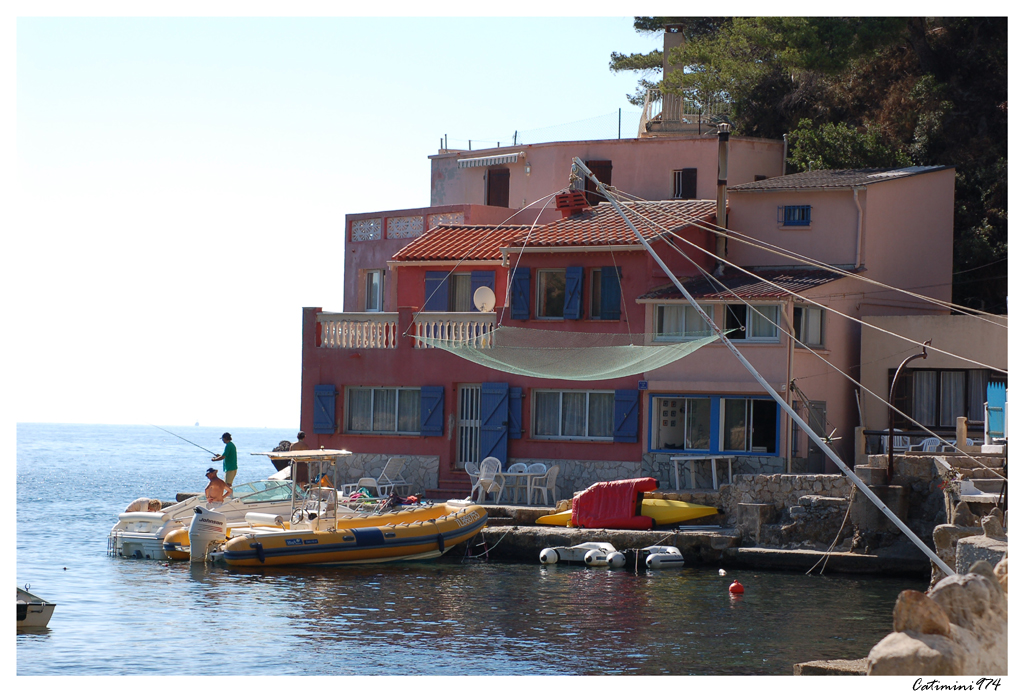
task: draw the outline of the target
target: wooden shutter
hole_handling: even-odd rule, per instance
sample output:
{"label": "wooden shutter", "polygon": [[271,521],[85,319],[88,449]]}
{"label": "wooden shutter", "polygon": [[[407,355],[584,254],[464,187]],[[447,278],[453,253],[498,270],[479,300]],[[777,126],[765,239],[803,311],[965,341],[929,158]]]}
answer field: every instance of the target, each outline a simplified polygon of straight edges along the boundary
{"label": "wooden shutter", "polygon": [[333,434],[336,430],[335,422],[336,386],[332,385],[316,385],[314,389],[314,423],[313,432],[319,434]]}
{"label": "wooden shutter", "polygon": [[639,417],[639,390],[616,390],[614,404],[614,442],[638,442]]}
{"label": "wooden shutter", "polygon": [[474,298],[476,292],[478,288],[485,286],[489,288],[493,291],[495,288],[495,271],[471,271],[471,281],[470,312],[479,312],[476,306]]}
{"label": "wooden shutter", "polygon": [[565,275],[565,296],[563,314],[563,318],[577,320],[582,318],[582,293],[584,272],[582,267],[567,267]]}
{"label": "wooden shutter", "polygon": [[444,431],[444,406],[445,388],[441,386],[422,386],[420,390],[421,404],[421,419],[420,436],[442,436]]}
{"label": "wooden shutter", "polygon": [[[597,160],[595,161],[585,161],[586,165],[600,182],[606,185],[611,185],[612,177],[612,162],[609,160]],[[602,201],[607,201],[604,196],[597,193],[595,184],[587,177],[585,187],[587,200],[591,205],[595,205]]]}
{"label": "wooden shutter", "polygon": [[527,267],[519,267],[514,270],[511,283],[511,319],[528,320],[530,315],[530,269]]}
{"label": "wooden shutter", "polygon": [[509,184],[510,174],[508,169],[492,169],[487,171],[487,205],[509,208]]}
{"label": "wooden shutter", "polygon": [[447,312],[448,308],[448,273],[440,271],[427,271],[425,274],[425,287],[423,311]]}
{"label": "wooden shutter", "polygon": [[522,407],[523,391],[521,387],[510,387],[509,392],[508,434],[510,439],[521,439],[523,433],[522,418]]}
{"label": "wooden shutter", "polygon": [[481,383],[481,426],[480,447],[481,459],[492,456],[501,461],[503,470],[507,464],[507,455],[509,399],[509,385],[505,383]]}
{"label": "wooden shutter", "polygon": [[601,276],[601,311],[600,318],[603,320],[619,320],[621,315],[620,302],[621,304],[621,296],[619,274],[616,267],[602,267]]}

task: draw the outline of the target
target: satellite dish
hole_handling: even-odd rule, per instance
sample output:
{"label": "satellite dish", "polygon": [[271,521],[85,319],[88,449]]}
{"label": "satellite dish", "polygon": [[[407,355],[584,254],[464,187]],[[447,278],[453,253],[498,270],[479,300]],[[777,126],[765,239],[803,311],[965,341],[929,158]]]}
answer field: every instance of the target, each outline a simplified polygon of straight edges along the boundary
{"label": "satellite dish", "polygon": [[474,293],[473,298],[474,304],[480,312],[492,312],[496,302],[494,291],[490,288],[486,286],[480,286]]}

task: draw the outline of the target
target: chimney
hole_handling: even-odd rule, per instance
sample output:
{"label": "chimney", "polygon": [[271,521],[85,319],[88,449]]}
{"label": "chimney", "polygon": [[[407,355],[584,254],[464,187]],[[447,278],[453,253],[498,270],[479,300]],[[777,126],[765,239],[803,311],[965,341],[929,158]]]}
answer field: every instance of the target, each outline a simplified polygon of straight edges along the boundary
{"label": "chimney", "polygon": [[677,24],[665,25],[663,41],[663,77],[668,75],[669,72],[677,68],[670,67],[669,62],[669,54],[671,50],[685,44],[686,40],[683,30],[684,26]]}
{"label": "chimney", "polygon": [[[717,225],[722,228],[727,228],[727,214],[726,210],[727,200],[726,194],[728,173],[728,146],[731,127],[728,123],[719,123],[718,128],[718,135],[719,141],[718,156],[717,203]],[[716,249],[715,254],[719,258],[713,272],[715,276],[721,276],[724,270],[724,261],[726,254],[726,238],[720,234],[716,239]]]}
{"label": "chimney", "polygon": [[591,206],[587,201],[585,193],[580,190],[573,190],[573,191],[556,195],[556,208],[562,211],[563,218],[566,218]]}

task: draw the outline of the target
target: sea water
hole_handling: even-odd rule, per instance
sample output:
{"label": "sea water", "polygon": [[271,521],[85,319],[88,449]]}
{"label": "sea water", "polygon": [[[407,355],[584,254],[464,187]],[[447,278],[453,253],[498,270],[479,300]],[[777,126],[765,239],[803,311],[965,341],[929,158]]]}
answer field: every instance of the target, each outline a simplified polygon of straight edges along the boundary
{"label": "sea water", "polygon": [[[211,454],[152,426],[21,424],[17,425],[17,580],[38,595],[58,604],[48,629],[16,635],[18,675],[791,675],[794,663],[818,659],[861,658],[890,630],[895,597],[904,588],[924,589],[924,580],[742,571],[719,576],[717,566],[653,572],[562,565],[506,564],[449,556],[444,561],[331,568],[276,568],[237,570],[206,564],[114,558],[106,556],[107,536],[119,512],[137,496],[173,500],[177,492],[201,492]],[[236,484],[261,479],[275,471],[267,458],[249,453],[270,450],[295,430],[231,429],[240,456]],[[211,452],[221,452],[220,428],[162,426]],[[728,587],[734,578],[746,586],[742,597],[730,597]]]}

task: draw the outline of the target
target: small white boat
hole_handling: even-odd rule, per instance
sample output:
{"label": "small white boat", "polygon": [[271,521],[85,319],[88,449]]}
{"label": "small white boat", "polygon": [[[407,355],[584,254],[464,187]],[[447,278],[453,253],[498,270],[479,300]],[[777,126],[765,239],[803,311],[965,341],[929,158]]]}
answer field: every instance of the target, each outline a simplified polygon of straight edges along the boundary
{"label": "small white boat", "polygon": [[[222,504],[208,504],[202,493],[157,512],[142,511],[121,513],[108,538],[108,554],[112,556],[152,559],[163,559],[167,557],[163,547],[165,536],[174,530],[188,527],[198,507],[213,509],[225,515],[229,522],[243,522],[247,513],[278,514],[288,514],[292,500],[292,481],[262,480],[236,486],[230,499]],[[300,489],[296,489],[299,494],[304,492]]]}
{"label": "small white boat", "polygon": [[29,592],[27,589],[17,588],[17,629],[46,627],[57,604],[45,600]]}
{"label": "small white boat", "polygon": [[612,544],[604,542],[588,542],[568,547],[544,548],[540,554],[540,561],[544,564],[554,564],[560,562],[581,562],[589,566],[601,566],[622,567],[626,563],[624,554],[616,550]]}
{"label": "small white boat", "polygon": [[676,546],[650,546],[641,549],[641,552],[647,552],[645,563],[648,569],[659,569],[681,567],[685,564],[682,554]]}

